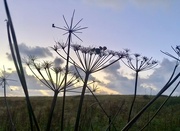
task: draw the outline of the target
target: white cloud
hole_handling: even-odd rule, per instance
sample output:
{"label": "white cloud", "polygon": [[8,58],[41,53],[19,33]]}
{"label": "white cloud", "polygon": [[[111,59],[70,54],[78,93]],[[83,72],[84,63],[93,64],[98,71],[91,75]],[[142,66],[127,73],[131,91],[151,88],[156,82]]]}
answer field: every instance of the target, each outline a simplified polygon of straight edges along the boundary
{"label": "white cloud", "polygon": [[151,84],[143,83],[141,84],[140,85],[140,86],[147,89],[151,89],[155,91],[157,90],[156,86],[152,83]]}

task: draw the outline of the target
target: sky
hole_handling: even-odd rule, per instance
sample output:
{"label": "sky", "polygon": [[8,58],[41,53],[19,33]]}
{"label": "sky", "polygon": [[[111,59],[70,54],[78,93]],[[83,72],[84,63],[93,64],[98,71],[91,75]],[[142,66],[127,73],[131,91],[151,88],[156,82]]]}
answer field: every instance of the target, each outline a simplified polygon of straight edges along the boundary
{"label": "sky", "polygon": [[[140,74],[140,78],[138,84],[138,94],[156,94],[163,86],[166,83],[172,72],[176,62],[161,52],[161,50],[175,55],[171,47],[172,45],[174,47],[180,43],[180,17],[179,19],[180,9],[178,6],[180,2],[179,0],[125,0],[127,1],[121,0],[75,0],[33,0],[29,1],[25,0],[7,0],[11,14],[22,58],[31,54],[35,55],[42,60],[47,59],[53,60],[59,56],[49,48],[55,45],[55,41],[65,41],[67,37],[62,30],[52,28],[52,23],[62,28],[65,24],[63,14],[69,24],[73,11],[75,10],[74,22],[77,23],[82,18],[80,25],[88,28],[82,31],[82,33],[77,35],[84,41],[82,42],[74,36],[73,38],[73,42],[86,46],[105,46],[109,49],[117,51],[121,51],[128,48],[133,53],[138,53],[143,56],[152,57],[159,62],[158,66],[150,71],[145,71]],[[132,94],[134,90],[134,72],[124,66],[122,62],[117,62],[111,66],[97,74],[92,75],[101,81],[97,93],[101,94]],[[8,96],[23,96],[23,92],[20,84],[12,61],[8,43],[6,27],[6,16],[3,1],[0,1],[0,62],[0,69],[3,70],[3,65],[9,74],[11,75],[7,78],[17,80],[17,82],[9,81],[7,91]],[[52,91],[49,90],[40,83],[35,78],[24,64],[24,67],[30,95],[39,95],[37,96],[45,95],[47,96],[52,95]],[[180,91],[178,88],[174,94],[175,95],[180,95]],[[3,88],[0,88],[0,95],[3,96]],[[164,93],[169,94],[172,89],[171,89]]]}

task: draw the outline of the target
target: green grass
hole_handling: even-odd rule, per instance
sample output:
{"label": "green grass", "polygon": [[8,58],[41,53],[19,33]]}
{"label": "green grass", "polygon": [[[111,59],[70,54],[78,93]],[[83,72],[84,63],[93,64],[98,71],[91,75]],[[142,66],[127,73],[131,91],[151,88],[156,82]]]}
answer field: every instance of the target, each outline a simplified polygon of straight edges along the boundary
{"label": "green grass", "polygon": [[[180,128],[180,97],[171,97],[170,99],[163,108],[149,125],[145,130],[148,131],[158,131],[162,130],[169,131],[178,131]],[[80,129],[83,131],[92,131],[92,129],[95,131],[103,131],[107,128],[108,124],[108,119],[96,102],[94,98],[91,96],[86,95],[83,107],[80,124]],[[119,131],[126,124],[130,105],[133,96],[119,95],[101,95],[97,97],[108,114],[110,116],[113,118],[124,100],[125,102],[122,109],[115,120],[111,128],[112,131],[115,131],[115,127]],[[28,114],[26,106],[26,102],[24,97],[9,97],[7,99],[16,128],[19,131],[26,131],[30,130]],[[53,97],[30,97],[34,111],[41,129],[41,130],[45,130],[46,125],[47,121],[48,112],[50,108],[50,103]],[[73,130],[74,126],[77,109],[80,96],[68,96],[66,100],[67,102],[65,109],[65,130],[69,131]],[[130,130],[135,131],[140,130],[142,127],[150,118],[162,102],[166,97],[162,96],[149,108],[133,126]],[[8,119],[4,102],[2,98],[0,98],[0,131],[10,130],[10,124]],[[61,107],[62,101],[61,97],[58,97],[57,103],[53,117],[52,124],[52,131],[60,130]],[[149,97],[137,96],[137,101],[135,104],[135,109],[131,115],[135,115],[150,99]]]}

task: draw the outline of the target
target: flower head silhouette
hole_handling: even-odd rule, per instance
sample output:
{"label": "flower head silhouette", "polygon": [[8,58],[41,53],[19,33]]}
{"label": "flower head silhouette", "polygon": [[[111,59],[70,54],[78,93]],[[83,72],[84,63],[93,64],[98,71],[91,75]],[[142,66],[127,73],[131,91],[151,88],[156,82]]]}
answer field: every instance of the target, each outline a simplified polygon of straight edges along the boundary
{"label": "flower head silhouette", "polygon": [[[69,63],[69,61],[70,47],[72,40],[72,35],[79,39],[81,42],[82,40],[81,38],[77,36],[77,33],[82,33],[81,30],[85,29],[88,27],[83,27],[79,26],[79,23],[84,19],[82,19],[75,24],[75,25],[73,24],[75,11],[74,9],[73,14],[71,18],[71,21],[69,25],[68,24],[63,14],[64,23],[65,21],[65,26],[63,27],[58,27],[54,25],[56,24],[52,24],[52,27],[55,28],[60,29],[66,32],[63,35],[69,34],[68,35],[67,39],[65,43],[60,44],[60,46],[63,50],[66,46],[68,47],[67,50],[66,64],[65,79],[65,87],[63,97],[63,105],[62,110],[61,125],[61,131],[65,130],[63,129],[64,127],[64,111],[65,101],[66,91],[67,75]],[[55,51],[57,51],[58,47],[57,49],[57,46],[54,46]],[[49,129],[51,128],[47,129],[47,130],[51,130]]]}
{"label": "flower head silhouette", "polygon": [[176,46],[175,48],[171,46],[171,47],[178,56],[179,57],[176,57],[173,55],[167,52],[160,51],[163,53],[167,55],[168,56],[169,56],[174,59],[178,61],[180,61],[179,56],[180,58],[180,46]]}
{"label": "flower head silhouette", "polygon": [[[60,29],[65,31],[66,32],[62,35],[67,35],[65,34],[71,35],[72,34],[81,41],[83,40],[78,36],[75,34],[79,33],[83,33],[80,31],[87,28],[88,27],[83,27],[79,26],[80,22],[84,19],[79,20],[74,26],[73,23],[74,25],[73,21],[74,23],[74,17],[75,11],[74,9],[73,14],[71,20],[70,25],[68,25],[67,20],[66,21],[64,14],[63,17],[64,21],[66,26],[62,27],[55,26],[55,24],[52,24],[52,27],[55,28]],[[72,37],[70,37],[71,42],[72,41]],[[69,35],[68,38],[69,40]]]}
{"label": "flower head silhouette", "polygon": [[[74,65],[78,68],[82,70],[83,72],[94,73],[103,69],[109,66],[119,60],[123,58],[127,57],[128,54],[124,51],[120,52],[109,50],[105,46],[103,47],[99,46],[98,48],[94,47],[86,47],[79,44],[72,44],[71,47],[74,52],[76,56],[75,58],[72,54],[72,56],[70,56],[70,58],[69,62]],[[66,60],[66,59],[62,54],[61,49],[62,49],[65,54],[67,54],[65,48],[61,48],[61,47],[61,43],[57,42],[56,46],[52,47],[62,58]],[[76,62],[75,60],[76,58]],[[78,58],[78,62],[77,60]]]}
{"label": "flower head silhouette", "polygon": [[[72,44],[72,35],[73,35],[77,38],[82,41],[76,34],[77,33],[81,33],[80,30],[88,28],[86,27],[82,27],[77,25],[82,21],[82,19],[73,26],[74,12],[76,11],[74,11],[72,16],[70,25],[68,25],[66,20],[64,16],[63,17],[64,20],[66,25],[62,28],[60,27],[56,27],[54,24],[51,26],[65,31],[64,35],[68,34],[68,37],[66,42],[64,42],[68,44],[65,44],[60,42],[56,42],[56,45],[53,47],[51,47],[57,54],[65,60],[66,60],[67,64],[66,69],[66,73],[68,70],[68,63],[71,63],[76,69],[78,71],[77,67],[85,73],[85,76],[83,82],[84,82],[81,94],[78,110],[76,119],[75,128],[76,131],[78,130],[81,112],[82,107],[85,93],[86,90],[89,77],[91,74],[101,70],[111,65],[116,62],[122,58],[126,57],[127,53],[125,52],[118,52],[106,49],[108,48],[104,46],[94,47],[87,47],[77,44]],[[71,55],[70,52],[70,46],[73,51],[74,51],[75,55]],[[61,53],[66,53],[64,54],[68,56],[66,57]],[[63,126],[63,123],[60,124]],[[67,50],[66,48],[67,46]]]}
{"label": "flower head silhouette", "polygon": [[[31,56],[28,58],[30,59],[25,62],[36,78],[39,80],[46,86],[50,89],[54,91],[60,92],[64,90],[64,79],[65,69],[61,67],[58,67],[54,66],[53,62],[47,61],[40,62],[36,62],[36,58]],[[76,84],[79,80],[78,76],[74,73],[69,71],[68,73],[68,77],[67,86],[70,87]]]}
{"label": "flower head silhouette", "polygon": [[[75,89],[73,86],[79,82],[79,78],[77,74],[78,73],[73,73],[69,71],[67,73],[64,68],[58,67],[53,65],[53,63],[48,61],[44,61],[40,63],[36,62],[36,61],[35,57],[29,57],[29,60],[26,61],[26,63],[29,68],[37,79],[47,87],[54,92],[54,95],[51,106],[49,117],[48,116],[47,130],[49,130],[51,126],[51,123],[56,102],[59,92],[64,92],[67,88],[73,90],[71,89]],[[66,82],[65,79],[65,78],[67,78]],[[67,76],[64,75],[66,74]]]}
{"label": "flower head silhouette", "polygon": [[145,56],[141,57],[141,55],[136,53],[133,55],[128,55],[128,57],[126,57],[126,63],[123,59],[122,61],[126,66],[133,70],[138,72],[143,71],[149,70],[155,67],[156,65],[157,67],[158,61],[154,60],[153,61],[151,56],[151,58],[149,58]]}
{"label": "flower head silhouette", "polygon": [[[120,52],[109,50],[105,46],[101,47],[102,46],[96,47],[86,47],[79,44],[71,44],[71,49],[74,51],[75,55],[70,55],[69,58],[69,62],[75,66],[75,68],[79,68],[81,70],[85,73],[84,83],[83,88],[81,94],[80,102],[78,110],[76,123],[75,127],[76,131],[78,128],[81,111],[82,106],[86,88],[87,86],[88,79],[90,75],[91,74],[100,71],[116,62],[121,59],[127,57],[128,54],[124,51]],[[61,43],[58,42],[55,47],[57,48],[52,47],[62,58],[66,60],[66,56],[65,58],[62,54],[62,50],[65,54],[68,54],[66,50],[66,48],[61,48]]]}
{"label": "flower head silhouette", "polygon": [[[134,93],[134,97],[132,101],[130,109],[128,118],[128,122],[130,121],[131,117],[131,115],[135,101],[137,93],[137,88],[138,76],[139,72],[149,70],[155,67],[156,65],[157,67],[158,62],[156,60],[152,60],[152,56],[151,58],[149,58],[145,56],[141,57],[141,55],[137,53],[136,53],[132,55],[127,55],[126,60],[125,62],[122,58],[122,62],[128,67],[132,70],[135,71],[136,75],[135,76],[135,84]],[[130,52],[128,49],[124,50],[128,53]]]}

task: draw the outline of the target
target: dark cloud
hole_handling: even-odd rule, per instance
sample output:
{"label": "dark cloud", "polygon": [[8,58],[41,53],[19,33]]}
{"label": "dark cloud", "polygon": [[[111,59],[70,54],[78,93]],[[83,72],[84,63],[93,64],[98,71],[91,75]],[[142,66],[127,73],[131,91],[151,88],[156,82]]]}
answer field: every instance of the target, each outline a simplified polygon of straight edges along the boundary
{"label": "dark cloud", "polygon": [[[22,43],[20,44],[19,45],[19,50],[22,56],[20,57],[27,56],[34,56],[39,58],[52,57],[53,55],[48,48],[37,46],[33,47],[25,45],[27,44]],[[8,59],[8,60],[12,60],[12,57],[10,53],[6,53],[6,55]]]}
{"label": "dark cloud", "polygon": [[[82,78],[83,80],[85,77],[85,73],[83,71],[78,68],[77,69],[76,71],[76,69],[72,64],[69,68],[69,71],[76,73],[77,73],[77,71],[78,69],[78,72]],[[98,79],[91,74],[90,73],[89,80],[90,81],[97,81],[95,82],[100,81]]]}
{"label": "dark cloud", "polygon": [[[25,69],[24,71],[26,80],[28,88],[31,89],[45,89],[47,88],[43,86],[45,85],[41,85],[43,84],[38,80],[37,79],[37,78],[32,75],[28,75]],[[12,81],[8,80],[10,81],[8,81],[9,85],[14,86],[21,86],[21,83],[20,83],[18,75],[16,71],[12,71],[12,72],[6,75],[10,76],[7,78],[14,80]]]}
{"label": "dark cloud", "polygon": [[36,46],[35,47],[27,46],[26,44],[22,43],[23,44],[19,44],[19,48],[20,52],[22,55],[27,55],[25,56],[29,55],[27,56],[31,55],[42,58],[46,57],[53,56],[49,49],[44,47]]}
{"label": "dark cloud", "polygon": [[7,59],[11,61],[12,61],[12,55],[10,53],[6,52]]}
{"label": "dark cloud", "polygon": [[54,66],[57,67],[61,66],[64,62],[61,58],[56,57],[54,60]]}
{"label": "dark cloud", "polygon": [[130,79],[128,79],[128,78],[124,76],[118,71],[121,67],[119,62],[118,62],[114,63],[114,64],[110,66],[105,69],[104,70],[105,75],[106,73],[105,79],[109,81],[110,82],[105,85],[105,86],[116,91],[120,92],[122,94],[131,94],[133,91],[134,80]]}
{"label": "dark cloud", "polygon": [[[7,95],[9,94],[17,96],[23,96],[24,94],[21,83],[20,83],[18,75],[16,71],[11,71],[10,73],[6,72],[6,76],[8,76],[7,79]],[[27,84],[28,90],[32,90],[30,91],[33,92],[33,90],[37,92],[38,95],[38,92],[40,96],[41,95],[43,94],[39,91],[45,90],[49,89],[48,88],[44,86],[41,82],[32,75],[28,75],[25,69],[24,71]],[[1,87],[0,92],[3,92],[3,88],[2,89]],[[3,95],[3,93],[0,93],[0,95]],[[31,94],[29,95],[33,95],[35,94]]]}

